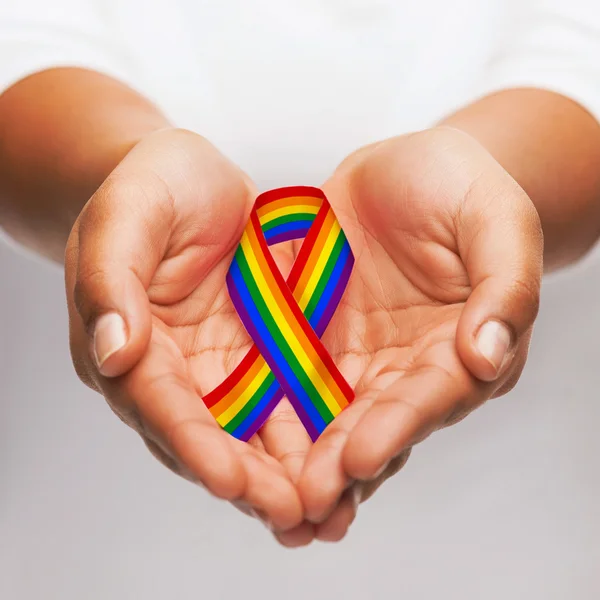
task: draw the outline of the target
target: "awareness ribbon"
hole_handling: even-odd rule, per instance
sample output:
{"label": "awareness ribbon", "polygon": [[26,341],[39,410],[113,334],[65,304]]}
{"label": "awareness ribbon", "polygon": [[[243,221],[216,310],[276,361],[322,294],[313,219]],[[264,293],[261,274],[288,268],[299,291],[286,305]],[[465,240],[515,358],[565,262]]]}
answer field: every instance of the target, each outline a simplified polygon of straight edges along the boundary
{"label": "awareness ribbon", "polygon": [[[297,186],[278,189],[261,194],[257,199],[227,274],[226,281],[231,300],[244,326],[254,343],[242,361],[225,381],[202,399],[220,425],[236,438],[246,441],[259,429],[285,394],[314,442],[325,428],[354,398],[354,393],[320,340],[338,305],[349,279],[355,261],[349,244],[323,192],[317,188]],[[305,238],[286,282],[277,267],[268,247],[281,242]]]}

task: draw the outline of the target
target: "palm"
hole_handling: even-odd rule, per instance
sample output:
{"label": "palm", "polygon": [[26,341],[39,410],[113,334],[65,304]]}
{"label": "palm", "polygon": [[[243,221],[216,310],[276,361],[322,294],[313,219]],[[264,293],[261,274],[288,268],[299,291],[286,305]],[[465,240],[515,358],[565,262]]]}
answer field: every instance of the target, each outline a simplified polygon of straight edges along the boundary
{"label": "palm", "polygon": [[458,255],[452,235],[439,235],[445,228],[449,232],[452,223],[444,223],[443,210],[436,210],[434,198],[425,199],[398,195],[394,198],[378,196],[378,188],[370,188],[368,195],[356,189],[351,197],[347,187],[339,185],[334,178],[329,182],[327,192],[342,226],[350,240],[356,259],[355,267],[346,292],[323,340],[359,396],[388,384],[391,379],[407,371],[419,369],[433,360],[455,361],[453,337],[462,306],[470,291],[466,270]]}
{"label": "palm", "polygon": [[[243,510],[262,510],[277,528],[290,528],[302,518],[302,508],[298,494],[281,462],[272,456],[286,455],[285,445],[279,447],[280,434],[268,435],[272,428],[264,428],[263,441],[256,435],[251,444],[242,443],[220,429],[201,399],[232,372],[251,344],[229,299],[224,282],[234,252],[240,238],[256,194],[246,176],[202,138],[188,132],[168,130],[149,137],[135,147],[87,205],[74,228],[67,253],[67,286],[71,317],[76,316],[85,302],[99,288],[102,302],[106,302],[108,285],[97,266],[100,257],[111,256],[111,269],[120,270],[121,278],[115,278],[113,304],[128,305],[120,310],[129,315],[130,339],[127,347],[112,357],[112,377],[100,375],[88,352],[89,342],[82,317],[71,318],[71,347],[82,378],[96,389],[101,389],[111,407],[127,423],[139,431],[152,453],[175,472],[205,485],[215,495],[232,500]],[[284,271],[293,258],[291,244],[276,250]],[[134,190],[135,198],[127,204],[119,199]],[[112,218],[109,226],[97,228],[109,212]],[[88,273],[81,268],[85,263],[94,266]]]}
{"label": "palm", "polygon": [[[132,150],[83,210],[70,236],[66,256],[66,274],[71,326],[71,349],[80,378],[103,393],[114,410],[141,433],[154,454],[183,475],[202,481],[215,494],[264,511],[283,531],[300,523],[303,513],[311,520],[321,520],[339,499],[350,477],[381,479],[380,468],[426,434],[481,402],[496,387],[483,387],[470,373],[492,383],[499,370],[470,341],[485,316],[503,314],[507,305],[493,305],[503,288],[512,286],[512,274],[490,279],[488,267],[500,257],[498,237],[490,234],[490,224],[507,213],[516,221],[501,225],[502,243],[533,287],[518,285],[512,304],[521,309],[510,317],[522,341],[512,350],[516,366],[504,375],[503,382],[515,381],[523,364],[536,307],[542,239],[535,209],[502,168],[474,142],[448,131],[397,138],[362,150],[347,159],[324,188],[356,257],[355,270],[323,341],[357,394],[357,400],[338,416],[314,445],[285,398],[248,445],[222,431],[201,400],[235,369],[251,345],[223,283],[255,195],[244,175],[204,140],[188,132],[167,130],[148,137]],[[86,327],[100,314],[115,312],[108,324],[123,314],[129,327],[127,345],[98,361],[97,346],[116,339],[99,334],[100,320],[95,323],[92,357]],[[355,495],[346,493],[327,522],[340,532],[354,512]],[[282,272],[287,273],[299,248],[299,242],[283,244],[271,249]],[[505,205],[491,208],[487,200],[489,185],[505,191]],[[303,527],[305,541],[310,539],[312,528]]]}
{"label": "palm", "polygon": [[[199,284],[191,294],[182,300],[177,300],[167,305],[153,304],[153,312],[156,327],[160,334],[169,336],[175,343],[172,347],[172,352],[178,355],[181,372],[187,377],[199,396],[204,396],[224,381],[241,361],[252,345],[252,341],[245,330],[233,306],[224,282],[232,257],[232,248],[223,247],[215,265],[204,273]],[[267,425],[249,443],[260,452],[273,455],[278,461],[287,459],[286,436],[278,434],[276,425],[280,416],[291,409],[285,400],[277,409]],[[288,242],[273,249],[273,254],[281,270],[285,272],[290,268],[293,260],[292,247]],[[295,423],[292,418],[290,424],[304,442],[308,439],[299,421]],[[167,280],[176,284],[175,274],[165,274]],[[200,239],[194,242],[199,248],[203,245]]]}
{"label": "palm", "polygon": [[[407,455],[404,450],[425,437],[441,424],[455,422],[484,397],[480,384],[466,369],[457,352],[456,331],[465,303],[471,292],[469,277],[459,251],[454,219],[462,198],[460,187],[456,186],[454,195],[446,193],[442,180],[448,174],[425,162],[403,169],[396,152],[393,166],[380,159],[358,165],[362,170],[358,176],[351,158],[327,183],[324,189],[350,242],[356,261],[348,286],[323,340],[342,372],[356,391],[356,401],[332,423],[311,450],[300,483],[303,498],[313,519],[326,514],[349,482],[349,476],[371,480],[395,456],[382,477],[388,476],[401,466]],[[362,489],[363,498],[368,496],[383,479],[379,478]]]}
{"label": "palm", "polygon": [[[379,206],[370,199],[377,198],[377,189],[370,187],[369,194],[352,193],[334,178],[326,185],[326,191],[355,254],[356,263],[348,288],[324,338],[325,345],[360,398],[382,389],[403,373],[438,367],[449,370],[460,362],[454,350],[453,337],[461,307],[469,292],[468,280],[464,266],[452,246],[452,235],[442,240],[439,231],[444,226],[441,209],[438,221],[432,219],[431,204],[427,216],[417,210],[426,203],[409,198],[389,198]],[[168,258],[156,273],[161,286],[150,286],[149,292],[152,304],[158,335],[166,335],[176,343],[170,346],[182,377],[186,377],[199,398],[214,389],[234,370],[250,347],[251,341],[232,305],[224,282],[237,236],[226,233],[239,226],[241,214],[231,213],[228,221],[219,223],[224,239],[231,238],[232,243],[216,246],[209,260],[200,250],[208,245],[200,233],[178,252],[185,257],[173,264]],[[271,457],[284,466],[294,479],[298,476],[311,446],[309,438],[289,403],[284,399],[270,417],[264,427],[249,442],[271,464]],[[301,243],[277,245],[271,249],[283,273],[288,271]],[[193,282],[192,271],[196,274],[197,286],[186,296],[180,282]],[[389,204],[393,200],[395,220],[402,225],[401,230],[391,228]],[[154,299],[154,289],[160,297]]]}

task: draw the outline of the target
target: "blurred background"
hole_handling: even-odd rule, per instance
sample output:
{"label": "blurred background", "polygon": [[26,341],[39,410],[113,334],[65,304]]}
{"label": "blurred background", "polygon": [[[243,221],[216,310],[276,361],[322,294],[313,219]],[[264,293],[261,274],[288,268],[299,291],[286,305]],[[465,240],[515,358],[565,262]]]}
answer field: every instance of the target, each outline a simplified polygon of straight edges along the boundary
{"label": "blurred background", "polygon": [[279,547],[264,528],[189,483],[178,479],[152,458],[140,440],[115,418],[100,396],[83,387],[70,364],[62,272],[0,244],[0,596],[7,600],[107,600],[170,600],[254,598],[268,600],[342,597],[351,600],[401,598],[413,599],[560,600],[592,600],[600,597],[600,524],[598,504],[600,493],[600,420],[598,346],[600,331],[600,256],[596,253],[579,266],[548,279],[543,291],[542,307],[526,371],[515,391],[482,407],[460,424],[435,435],[416,448],[405,469],[359,510],[359,516],[345,540],[338,545],[315,544],[295,552]]}

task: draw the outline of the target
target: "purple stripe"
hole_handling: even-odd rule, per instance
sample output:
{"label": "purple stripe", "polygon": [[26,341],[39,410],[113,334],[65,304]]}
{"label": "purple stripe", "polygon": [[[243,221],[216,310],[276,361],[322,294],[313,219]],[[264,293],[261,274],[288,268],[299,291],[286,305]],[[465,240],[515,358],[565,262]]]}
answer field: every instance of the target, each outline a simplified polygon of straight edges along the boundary
{"label": "purple stripe", "polygon": [[[267,356],[271,358],[269,366],[281,387],[286,380],[267,348],[247,312],[232,277],[227,273],[228,287],[231,300],[245,328],[267,362]],[[300,402],[293,393],[288,393],[287,396],[307,431],[313,440],[317,438],[319,433],[309,416]]]}
{"label": "purple stripe", "polygon": [[285,392],[280,388],[274,395],[272,400],[267,404],[263,410],[249,426],[247,430],[238,438],[242,441],[248,441],[264,424],[272,412],[283,397]]}
{"label": "purple stripe", "polygon": [[269,246],[277,244],[286,241],[303,238],[307,235],[307,228],[302,229],[289,231],[270,237],[267,241]]}
{"label": "purple stripe", "polygon": [[354,263],[354,256],[350,253],[341,274],[337,285],[319,321],[316,325],[314,329],[319,338],[322,336],[330,321],[339,303],[347,285]]}

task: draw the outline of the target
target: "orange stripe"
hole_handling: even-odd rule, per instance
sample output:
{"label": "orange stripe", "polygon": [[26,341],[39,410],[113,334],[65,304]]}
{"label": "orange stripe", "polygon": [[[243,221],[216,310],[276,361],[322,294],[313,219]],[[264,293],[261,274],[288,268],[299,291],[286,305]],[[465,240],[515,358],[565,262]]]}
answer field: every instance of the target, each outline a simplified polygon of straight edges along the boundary
{"label": "orange stripe", "polygon": [[286,302],[266,260],[258,242],[254,228],[251,221],[246,231],[248,235],[250,246],[271,292],[273,298],[281,310],[285,320],[289,323],[290,327],[298,340],[304,347],[308,343],[304,335],[306,342],[302,342],[303,332],[290,310]]}
{"label": "orange stripe", "polygon": [[[235,386],[217,403],[211,407],[210,411],[215,417],[226,411],[237,399],[249,385],[254,379],[258,373],[265,363],[263,356],[258,356],[256,360]],[[331,379],[329,375],[327,378],[323,377],[323,374],[319,368],[318,371],[323,379],[327,384],[327,379]],[[344,406],[348,403],[343,395],[344,401]],[[287,304],[282,296],[282,300],[287,308]],[[268,265],[264,264],[264,268],[268,270]],[[328,231],[325,231],[325,239],[326,239]],[[331,215],[331,211],[329,211],[327,216]],[[252,231],[253,233],[255,229],[251,226]],[[335,397],[338,394],[333,394],[333,389],[332,393]],[[326,226],[326,220],[323,225]],[[327,386],[331,389],[331,385]],[[339,400],[336,399],[339,405]],[[324,245],[321,243],[321,247]],[[252,245],[252,246],[254,250],[254,245]],[[320,199],[316,199],[320,201]],[[260,254],[262,255],[262,251]],[[256,256],[256,250],[255,253]],[[293,314],[292,317],[293,320]]]}
{"label": "orange stripe", "polygon": [[261,207],[256,211],[259,218],[262,217],[270,212],[283,208],[296,205],[300,206],[305,205],[320,207],[323,202],[321,198],[307,197],[291,197],[274,201]]}
{"label": "orange stripe", "polygon": [[[286,320],[300,344],[304,349],[311,363],[331,392],[339,407],[344,407],[347,403],[347,399],[343,393],[311,343],[286,302],[266,260],[256,237],[256,233],[251,223],[247,229],[250,245],[257,261],[275,301],[282,311],[284,319]],[[315,253],[315,262],[318,255],[313,247],[313,253]],[[305,269],[309,268],[308,261]]]}
{"label": "orange stripe", "polygon": [[316,263],[323,249],[330,231],[335,222],[335,215],[330,208],[324,221],[321,229],[309,256],[296,286],[292,291],[296,300],[300,299],[307,285],[309,279],[315,268]]}
{"label": "orange stripe", "polygon": [[[298,338],[298,340],[305,350],[309,359],[341,409],[348,405],[348,400],[316,349],[311,342],[303,328],[298,324],[302,332],[302,338]],[[324,220],[322,228],[315,242],[301,276],[307,273],[306,279],[310,276],[325,244],[327,238],[332,227],[336,220],[333,212],[330,208]],[[289,324],[290,319],[295,323],[299,323],[282,295],[282,300],[285,304],[286,311],[284,315]],[[298,286],[294,290],[299,292],[304,289],[299,286],[303,285],[300,279]],[[277,286],[278,293],[281,294],[276,282],[274,280],[273,285]],[[259,251],[263,257],[265,255],[259,246]],[[269,267],[265,263],[265,268],[269,270],[269,275],[271,275]],[[267,280],[270,290],[272,287]]]}
{"label": "orange stripe", "polygon": [[260,354],[252,365],[236,385],[232,388],[233,389],[209,410],[213,416],[218,416],[225,411],[238,399],[241,394],[255,378],[260,370],[264,366],[265,360]]}

